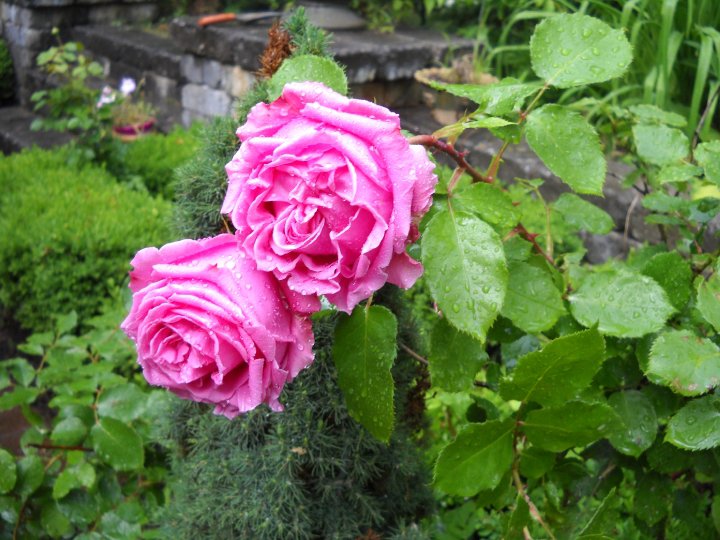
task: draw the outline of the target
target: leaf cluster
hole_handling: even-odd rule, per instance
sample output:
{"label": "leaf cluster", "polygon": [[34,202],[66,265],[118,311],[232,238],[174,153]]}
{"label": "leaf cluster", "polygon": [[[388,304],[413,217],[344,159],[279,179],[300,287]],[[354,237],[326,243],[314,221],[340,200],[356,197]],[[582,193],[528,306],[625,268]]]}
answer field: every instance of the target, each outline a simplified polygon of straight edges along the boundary
{"label": "leaf cluster", "polygon": [[23,434],[20,443],[22,454],[17,457],[0,447],[0,538],[139,538],[142,529],[166,501],[164,455],[157,442],[157,420],[166,414],[170,397],[166,392],[150,389],[138,372],[133,345],[117,327],[125,309],[120,304],[84,324],[89,330],[78,337],[78,318],[75,312],[56,317],[54,325],[49,331],[32,334],[20,348],[21,356],[4,360],[0,365],[0,411],[19,410],[30,426]]}

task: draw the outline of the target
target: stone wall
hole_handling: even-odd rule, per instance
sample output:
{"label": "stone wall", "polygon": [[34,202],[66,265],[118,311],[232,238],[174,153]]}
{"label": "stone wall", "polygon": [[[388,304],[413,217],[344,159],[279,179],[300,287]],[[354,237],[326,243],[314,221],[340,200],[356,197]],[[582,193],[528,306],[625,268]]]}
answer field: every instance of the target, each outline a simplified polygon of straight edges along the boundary
{"label": "stone wall", "polygon": [[59,27],[63,39],[69,36],[69,28],[79,25],[125,22],[129,23],[153,20],[157,12],[155,0],[0,0],[0,32],[7,41],[14,63],[18,86],[18,95],[22,105],[28,105],[30,96],[38,84],[35,68],[35,60],[38,54],[55,43],[55,39],[51,33],[53,27]]}

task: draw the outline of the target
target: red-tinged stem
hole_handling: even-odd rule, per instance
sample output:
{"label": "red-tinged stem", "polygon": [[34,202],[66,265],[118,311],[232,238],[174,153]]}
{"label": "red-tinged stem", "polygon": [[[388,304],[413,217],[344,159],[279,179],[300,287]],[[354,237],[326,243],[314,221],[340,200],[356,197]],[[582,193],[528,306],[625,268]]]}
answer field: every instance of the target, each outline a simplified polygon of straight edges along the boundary
{"label": "red-tinged stem", "polygon": [[460,152],[450,143],[445,142],[432,135],[418,135],[409,139],[409,144],[419,144],[428,147],[435,148],[445,153],[453,159],[458,165],[461,168],[468,173],[475,182],[481,182],[490,183],[494,182],[469,164],[465,158],[468,152]]}
{"label": "red-tinged stem", "polygon": [[486,173],[487,179],[492,182],[495,178],[497,174],[503,156],[510,143],[506,140],[501,147],[498,152],[494,157]]}
{"label": "red-tinged stem", "polygon": [[511,237],[517,234],[518,235],[532,244],[533,248],[548,261],[551,265],[555,266],[553,259],[546,253],[538,243],[536,239],[538,235],[537,233],[531,233],[520,223],[507,235],[506,239]]}
{"label": "red-tinged stem", "polygon": [[89,452],[94,451],[90,448],[79,446],[56,445],[50,444],[39,444],[31,443],[27,445],[34,448],[42,449],[55,450],[80,451]]}

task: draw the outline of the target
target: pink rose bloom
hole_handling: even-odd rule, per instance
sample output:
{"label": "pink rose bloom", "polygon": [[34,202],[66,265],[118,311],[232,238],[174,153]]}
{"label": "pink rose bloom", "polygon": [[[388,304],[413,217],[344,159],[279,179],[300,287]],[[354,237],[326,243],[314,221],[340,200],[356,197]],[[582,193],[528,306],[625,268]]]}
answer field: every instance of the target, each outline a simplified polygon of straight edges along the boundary
{"label": "pink rose bloom", "polygon": [[183,398],[216,405],[215,412],[231,418],[266,402],[274,411],[283,410],[278,397],[284,385],[312,362],[313,333],[310,320],[292,309],[305,313],[317,307],[302,297],[285,289],[272,275],[261,271],[240,250],[235,236],[225,234],[197,241],[183,240],[158,248],[146,248],[138,252],[132,262],[130,289],[134,292],[131,311],[121,326],[135,342],[145,378],[151,384],[165,387]]}
{"label": "pink rose bloom", "polygon": [[401,132],[398,116],[385,108],[363,100],[349,99],[316,82],[286,84],[281,98],[270,104],[260,103],[251,110],[246,124],[237,131],[243,145],[226,168],[229,178],[228,190],[221,210],[230,216],[244,248],[261,270],[273,272],[278,279],[287,281],[289,288],[302,294],[323,294],[341,310],[348,312],[387,282],[406,288],[411,287],[422,273],[422,266],[405,253],[406,246],[417,238],[417,224],[430,206],[436,177],[424,147],[409,144]]}

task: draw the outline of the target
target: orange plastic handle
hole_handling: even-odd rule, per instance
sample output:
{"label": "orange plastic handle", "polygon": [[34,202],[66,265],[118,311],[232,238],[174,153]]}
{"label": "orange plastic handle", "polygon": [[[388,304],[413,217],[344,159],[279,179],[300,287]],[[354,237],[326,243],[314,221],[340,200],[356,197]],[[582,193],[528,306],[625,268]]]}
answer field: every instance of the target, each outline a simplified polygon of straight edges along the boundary
{"label": "orange plastic handle", "polygon": [[219,14],[202,17],[198,20],[198,25],[202,27],[218,23],[227,22],[236,20],[236,14],[232,13],[222,13],[224,14]]}

